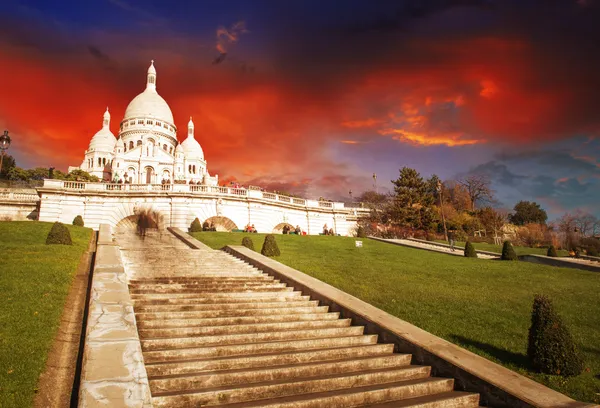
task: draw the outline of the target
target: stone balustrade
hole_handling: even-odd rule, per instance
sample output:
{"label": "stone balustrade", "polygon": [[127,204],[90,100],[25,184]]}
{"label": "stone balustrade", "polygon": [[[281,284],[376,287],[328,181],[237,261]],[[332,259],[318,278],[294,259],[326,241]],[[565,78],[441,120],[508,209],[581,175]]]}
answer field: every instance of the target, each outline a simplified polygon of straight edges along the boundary
{"label": "stone balustrade", "polygon": [[35,202],[39,201],[39,195],[34,192],[25,192],[17,190],[6,189],[2,189],[0,192],[0,200],[5,201],[30,202]]}
{"label": "stone balustrade", "polygon": [[241,197],[266,200],[285,204],[297,207],[339,210],[351,212],[355,212],[358,215],[370,212],[359,203],[354,206],[350,206],[346,203],[321,200],[311,200],[287,196],[275,193],[262,191],[256,187],[248,188],[237,188],[218,186],[179,184],[126,184],[104,183],[78,182],[59,180],[45,179],[43,187],[45,189],[75,190],[83,192],[93,192],[108,191],[117,193],[140,192],[144,192],[198,194],[214,196],[233,197]]}

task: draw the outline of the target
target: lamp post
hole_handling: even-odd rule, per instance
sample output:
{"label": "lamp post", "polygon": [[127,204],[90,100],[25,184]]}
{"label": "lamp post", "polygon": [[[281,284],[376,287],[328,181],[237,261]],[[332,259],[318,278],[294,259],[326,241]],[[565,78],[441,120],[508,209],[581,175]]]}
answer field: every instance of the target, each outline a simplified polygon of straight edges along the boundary
{"label": "lamp post", "polygon": [[9,148],[11,143],[11,139],[9,135],[7,130],[5,130],[3,135],[0,135],[0,174],[2,170],[3,158],[5,154],[5,151]]}
{"label": "lamp post", "polygon": [[437,185],[437,189],[439,193],[440,197],[440,209],[443,223],[444,233],[445,240],[448,241],[448,237],[446,224],[444,212],[443,207],[443,191],[442,184],[440,180],[438,180]]}
{"label": "lamp post", "polygon": [[373,173],[373,177],[372,175],[374,182],[374,188],[376,193],[378,194],[377,187],[377,177],[376,173]]}
{"label": "lamp post", "polygon": [[352,191],[350,188],[349,193],[350,201],[352,204]]}

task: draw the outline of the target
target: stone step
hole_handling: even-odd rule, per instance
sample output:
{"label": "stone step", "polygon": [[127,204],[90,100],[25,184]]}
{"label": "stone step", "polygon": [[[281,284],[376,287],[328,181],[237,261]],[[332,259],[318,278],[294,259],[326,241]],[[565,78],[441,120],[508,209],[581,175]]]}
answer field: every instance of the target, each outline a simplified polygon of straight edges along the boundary
{"label": "stone step", "polygon": [[364,326],[352,326],[350,327],[313,329],[311,330],[291,330],[280,332],[252,333],[208,336],[149,339],[141,340],[142,351],[150,351],[180,349],[196,347],[204,347],[220,345],[225,345],[257,343],[298,339],[306,339],[327,338],[339,336],[345,337],[362,335],[364,331]]}
{"label": "stone step", "polygon": [[292,322],[286,322],[259,324],[214,326],[200,327],[185,327],[173,328],[151,329],[139,329],[139,335],[141,339],[150,339],[176,337],[234,334],[251,333],[278,332],[288,330],[312,329],[321,328],[349,327],[351,323],[351,319],[339,319],[337,320],[300,321]]}
{"label": "stone step", "polygon": [[[430,384],[425,380],[410,381],[348,389],[280,398],[267,401],[254,401],[250,402],[218,405],[223,408],[321,408],[325,407],[334,408],[340,407],[347,408],[365,407],[374,408],[477,408],[478,406],[479,395],[470,393],[455,391],[436,392],[441,389],[445,389],[447,385],[437,382]],[[432,393],[421,396],[413,396],[419,392]]]}
{"label": "stone step", "polygon": [[[323,361],[391,355],[393,351],[393,344],[373,344],[348,347],[320,349],[297,352],[264,354],[260,355],[209,359],[200,359],[184,362],[146,364],[147,375],[151,378],[162,378],[166,376],[182,375],[237,369],[247,369],[279,366],[293,364],[313,363]],[[409,364],[411,355],[406,354],[407,364]]]}
{"label": "stone step", "polygon": [[202,347],[161,351],[148,351],[143,353],[145,363],[170,362],[203,358],[219,358],[233,356],[248,356],[258,354],[292,352],[303,351],[311,349],[346,347],[373,344],[377,343],[377,335],[364,335],[358,336],[311,339],[244,344],[227,345],[208,347]]}
{"label": "stone step", "polygon": [[263,284],[265,285],[248,286],[247,288],[235,286],[225,286],[218,285],[210,286],[208,285],[204,287],[200,286],[187,288],[167,287],[162,288],[158,287],[148,288],[130,288],[130,293],[135,294],[162,294],[195,293],[244,292],[264,292],[287,291],[293,291],[293,288],[288,287],[284,284]]}
{"label": "stone step", "polygon": [[196,282],[200,283],[208,281],[220,281],[237,282],[261,280],[268,281],[275,281],[274,277],[264,274],[250,277],[241,276],[239,277],[231,276],[214,276],[216,277],[207,276],[174,277],[170,277],[141,279],[140,278],[129,281],[129,284],[146,284],[159,283],[163,284],[178,283],[192,283]]}
{"label": "stone step", "polygon": [[218,310],[202,311],[174,312],[147,312],[136,313],[136,321],[142,321],[166,319],[168,320],[175,319],[194,319],[205,318],[228,317],[259,316],[280,314],[284,315],[293,314],[306,314],[321,313],[326,314],[328,310],[328,306],[316,306],[312,307],[287,307],[281,308],[259,309]]}
{"label": "stone step", "polygon": [[250,309],[269,308],[302,307],[311,307],[318,306],[319,301],[315,300],[312,301],[300,299],[296,301],[280,302],[266,302],[244,303],[221,303],[199,304],[175,305],[144,305],[136,306],[135,310],[140,313],[143,312],[168,312],[191,311],[220,310]]}
{"label": "stone step", "polygon": [[303,294],[299,291],[287,290],[288,291],[258,292],[231,292],[195,293],[171,294],[140,294],[130,293],[132,300],[152,300],[171,299],[204,298],[208,297],[212,299],[223,299],[240,298],[249,299],[269,297],[285,297],[300,296]]}
{"label": "stone step", "polygon": [[149,287],[169,287],[171,286],[176,287],[181,286],[185,287],[190,286],[215,285],[219,284],[236,286],[243,285],[263,285],[276,283],[280,283],[280,280],[270,279],[263,279],[260,275],[252,278],[236,279],[231,280],[219,277],[211,278],[207,279],[207,278],[192,279],[188,278],[176,281],[166,282],[168,281],[138,282],[130,281],[129,286],[134,288]]}
{"label": "stone step", "polygon": [[[442,393],[412,398],[373,405],[369,405],[369,408],[479,408],[479,403],[480,395],[475,393],[456,391]],[[267,407],[271,407],[269,404]]]}
{"label": "stone step", "polygon": [[213,372],[202,374],[179,376],[171,376],[166,378],[156,379],[150,378],[150,387],[153,395],[169,392],[184,392],[208,388],[249,384],[265,382],[306,379],[313,377],[322,377],[330,375],[338,375],[356,372],[368,371],[402,367],[408,367],[410,363],[410,356],[399,354],[392,354],[387,356],[355,358],[347,360],[340,360],[303,364],[297,364],[275,367],[266,366],[258,369],[237,369],[224,371],[217,373]]}
{"label": "stone step", "polygon": [[254,288],[279,288],[286,287],[286,284],[281,283],[278,281],[266,281],[259,280],[255,281],[231,282],[190,283],[164,284],[130,284],[129,287],[130,291],[138,293],[142,292],[149,293],[175,293],[183,291],[188,292],[217,290],[220,291],[226,290],[236,292],[236,291],[243,292],[249,289],[254,291]]}
{"label": "stone step", "polygon": [[[293,381],[280,381],[268,382],[250,385],[237,385],[233,387],[218,387],[183,393],[153,393],[153,406],[158,407],[181,407],[212,406],[284,397],[288,396],[330,391],[390,383],[405,382],[407,387],[414,389],[412,392],[414,396],[430,395],[433,387],[437,392],[447,392],[453,389],[453,379],[429,378],[429,367],[417,366],[396,368],[325,376]],[[415,382],[409,380],[421,380]]]}
{"label": "stone step", "polygon": [[249,300],[248,298],[238,298],[234,297],[226,298],[204,297],[194,298],[168,298],[148,300],[141,298],[134,300],[136,310],[142,310],[143,307],[155,305],[197,305],[204,304],[208,305],[217,304],[249,304],[250,301],[260,304],[261,303],[276,303],[306,301],[310,300],[310,296],[292,296],[288,297],[280,296],[266,296],[262,297],[256,297]]}
{"label": "stone step", "polygon": [[140,321],[138,318],[136,322],[138,329],[167,328],[186,327],[198,327],[215,326],[238,325],[283,322],[304,321],[327,320],[334,320],[339,319],[339,313],[335,312],[330,313],[286,314],[267,316],[248,316],[240,317],[238,316],[230,317],[191,319],[179,319],[157,320]]}

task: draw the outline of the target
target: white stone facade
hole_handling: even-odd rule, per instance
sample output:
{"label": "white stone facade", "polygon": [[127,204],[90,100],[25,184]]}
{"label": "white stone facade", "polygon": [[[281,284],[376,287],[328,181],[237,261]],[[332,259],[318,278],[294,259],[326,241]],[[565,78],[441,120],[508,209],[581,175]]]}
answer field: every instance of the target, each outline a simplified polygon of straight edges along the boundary
{"label": "white stone facade", "polygon": [[127,107],[119,128],[118,139],[110,130],[111,115],[108,110],[104,114],[102,127],[92,138],[80,167],[69,167],[69,171],[81,169],[106,181],[134,184],[192,183],[214,186],[218,185],[218,176],[212,176],[208,173],[207,164],[200,144],[195,139],[193,122],[191,118],[188,124],[186,139],[180,143],[177,138],[177,129],[169,106],[156,90],[157,74],[152,60],[147,73],[145,90],[134,98]]}

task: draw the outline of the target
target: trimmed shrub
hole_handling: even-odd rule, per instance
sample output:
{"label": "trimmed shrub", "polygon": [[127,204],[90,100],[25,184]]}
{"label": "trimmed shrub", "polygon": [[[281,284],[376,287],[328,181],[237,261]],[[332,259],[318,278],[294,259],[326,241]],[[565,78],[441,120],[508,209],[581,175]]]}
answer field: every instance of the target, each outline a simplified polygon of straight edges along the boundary
{"label": "trimmed shrub", "polygon": [[199,220],[198,218],[195,218],[191,224],[190,227],[189,231],[192,232],[200,232],[203,230],[202,225]]}
{"label": "trimmed shrub", "polygon": [[75,226],[83,227],[84,226],[84,222],[83,218],[79,215],[75,217],[72,223]]}
{"label": "trimmed shrub", "polygon": [[576,348],[572,337],[562,320],[554,310],[551,300],[543,295],[535,295],[533,304],[531,326],[529,330],[527,354],[535,369],[547,374],[566,376],[574,376],[580,374],[584,368],[584,363]]}
{"label": "trimmed shrub", "polygon": [[210,225],[206,220],[202,225],[202,231],[209,231],[210,227]]}
{"label": "trimmed shrub", "polygon": [[358,226],[357,231],[357,235],[355,235],[359,238],[366,238],[367,236],[365,228],[362,226]]}
{"label": "trimmed shrub", "polygon": [[280,255],[280,251],[276,242],[275,237],[274,235],[270,234],[266,236],[261,250],[261,254],[265,256],[271,257]]}
{"label": "trimmed shrub", "polygon": [[502,251],[501,260],[518,260],[517,256],[512,245],[509,241],[505,241],[503,245]]}
{"label": "trimmed shrub", "polygon": [[470,257],[477,258],[477,254],[474,247],[470,241],[467,241],[465,245],[464,252],[464,256],[466,257]]}
{"label": "trimmed shrub", "polygon": [[547,254],[548,257],[557,257],[558,255],[555,247],[553,246],[555,245],[551,245],[548,249]]}
{"label": "trimmed shrub", "polygon": [[245,247],[250,248],[248,249],[254,250],[254,245],[252,239],[249,237],[244,237],[242,240],[242,245]]}
{"label": "trimmed shrub", "polygon": [[63,223],[55,222],[50,231],[47,237],[46,242],[47,245],[55,244],[64,245],[72,245],[72,242],[69,230],[67,228]]}
{"label": "trimmed shrub", "polygon": [[598,257],[599,255],[599,254],[598,250],[594,247],[588,247],[587,250],[587,255],[589,256]]}

